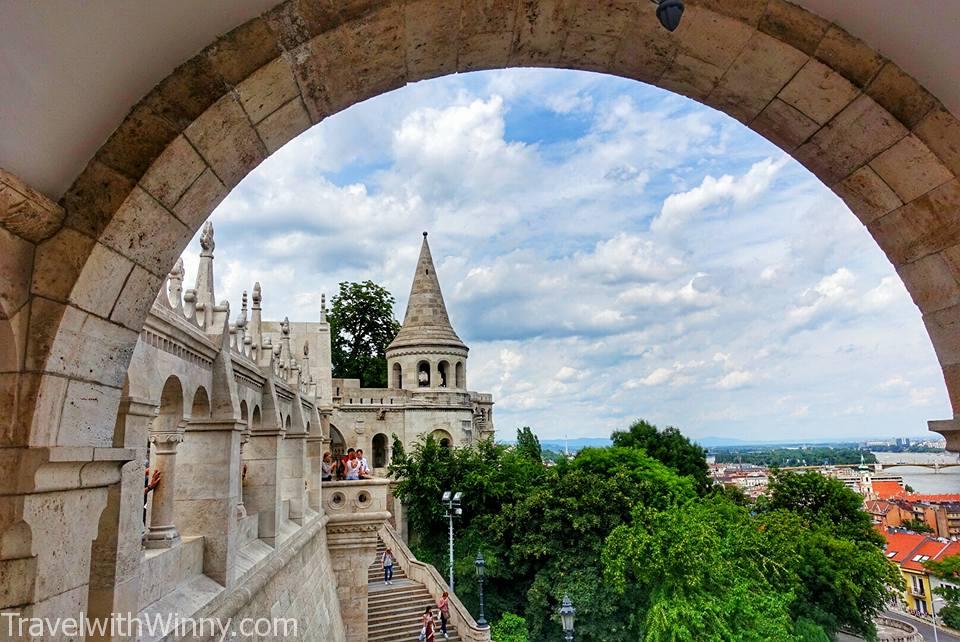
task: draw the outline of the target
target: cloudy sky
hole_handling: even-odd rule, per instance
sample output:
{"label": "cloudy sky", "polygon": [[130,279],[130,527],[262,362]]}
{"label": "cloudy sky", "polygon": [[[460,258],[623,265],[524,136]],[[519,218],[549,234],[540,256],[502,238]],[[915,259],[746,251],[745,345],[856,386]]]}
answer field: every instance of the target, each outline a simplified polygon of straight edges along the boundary
{"label": "cloudy sky", "polygon": [[[549,70],[514,70],[461,75],[418,83],[345,110],[292,141],[242,182],[215,212],[218,299],[226,296],[237,310],[241,291],[260,281],[269,318],[317,319],[321,291],[331,295],[339,281],[372,279],[386,285],[397,298],[396,316],[402,318],[423,229],[427,231],[454,327],[471,348],[468,371],[470,389],[495,393],[497,428],[505,439],[520,425],[530,425],[543,437],[605,436],[637,417],[679,427],[693,437],[719,436],[755,440],[924,434],[927,420],[949,417],[945,388],[919,314],[882,252],[840,200],[788,156],[735,121],[711,109],[643,84],[590,73]],[[185,256],[189,274],[195,273],[196,238]]]}

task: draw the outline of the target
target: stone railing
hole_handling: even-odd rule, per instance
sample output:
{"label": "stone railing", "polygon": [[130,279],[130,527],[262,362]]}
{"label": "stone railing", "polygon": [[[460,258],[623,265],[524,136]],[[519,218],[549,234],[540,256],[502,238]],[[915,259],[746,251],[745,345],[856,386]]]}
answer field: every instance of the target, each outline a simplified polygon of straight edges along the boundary
{"label": "stone railing", "polygon": [[389,492],[390,480],[382,478],[326,482],[322,484],[323,509],[333,522],[352,521],[363,521],[371,519],[387,519],[391,516],[388,511],[387,497]]}
{"label": "stone railing", "polygon": [[916,627],[904,621],[882,616],[874,618],[874,622],[878,628],[877,642],[923,642],[924,638],[918,631]]}
{"label": "stone railing", "polygon": [[[401,539],[391,525],[385,524],[381,529],[379,534],[387,547],[391,548],[401,568],[405,570],[409,578],[424,585],[435,601],[440,598],[444,591],[449,591],[448,585],[435,567],[418,560]],[[466,642],[491,642],[490,627],[480,627],[463,604],[453,593],[449,595],[450,621],[458,631],[460,638]]]}

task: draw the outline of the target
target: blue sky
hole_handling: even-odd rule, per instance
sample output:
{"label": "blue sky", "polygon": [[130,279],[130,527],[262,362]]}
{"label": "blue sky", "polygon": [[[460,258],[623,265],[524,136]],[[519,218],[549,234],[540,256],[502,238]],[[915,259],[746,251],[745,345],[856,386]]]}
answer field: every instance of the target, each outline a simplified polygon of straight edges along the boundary
{"label": "blue sky", "polygon": [[[460,75],[421,82],[362,103],[330,118],[282,148],[242,182],[214,213],[218,297],[238,306],[241,291],[262,282],[265,313],[272,318],[317,319],[321,292],[334,293],[338,281],[372,279],[386,285],[397,298],[396,316],[401,320],[423,230],[427,230],[453,324],[471,348],[468,371],[470,389],[495,393],[497,429],[507,439],[519,425],[531,425],[543,438],[603,436],[639,417],[679,427],[693,437],[720,436],[762,440],[924,434],[927,420],[951,416],[942,379],[919,314],[892,268],[863,227],[838,198],[779,149],[720,112],[641,83],[595,74],[554,70],[511,70]],[[196,238],[184,258],[192,275],[199,249]]]}

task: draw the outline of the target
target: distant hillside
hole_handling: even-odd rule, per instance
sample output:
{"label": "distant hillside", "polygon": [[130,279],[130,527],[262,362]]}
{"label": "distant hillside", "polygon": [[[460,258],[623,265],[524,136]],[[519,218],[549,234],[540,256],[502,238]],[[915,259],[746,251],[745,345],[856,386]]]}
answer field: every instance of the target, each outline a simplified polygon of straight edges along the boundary
{"label": "distant hillside", "polygon": [[[612,443],[610,438],[582,438],[570,439],[566,441],[552,439],[540,440],[541,449],[557,452],[563,452],[566,445],[572,453],[588,447],[608,447]],[[510,444],[515,443],[515,439],[504,442]]]}

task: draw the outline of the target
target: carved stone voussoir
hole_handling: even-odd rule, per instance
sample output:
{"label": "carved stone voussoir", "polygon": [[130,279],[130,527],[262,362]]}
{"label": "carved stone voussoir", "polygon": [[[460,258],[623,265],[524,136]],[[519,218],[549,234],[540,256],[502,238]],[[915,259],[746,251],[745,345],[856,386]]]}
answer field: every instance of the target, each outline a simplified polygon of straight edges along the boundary
{"label": "carved stone voussoir", "polygon": [[0,226],[20,237],[35,243],[50,237],[61,227],[65,214],[63,208],[38,192],[10,173],[0,169]]}

